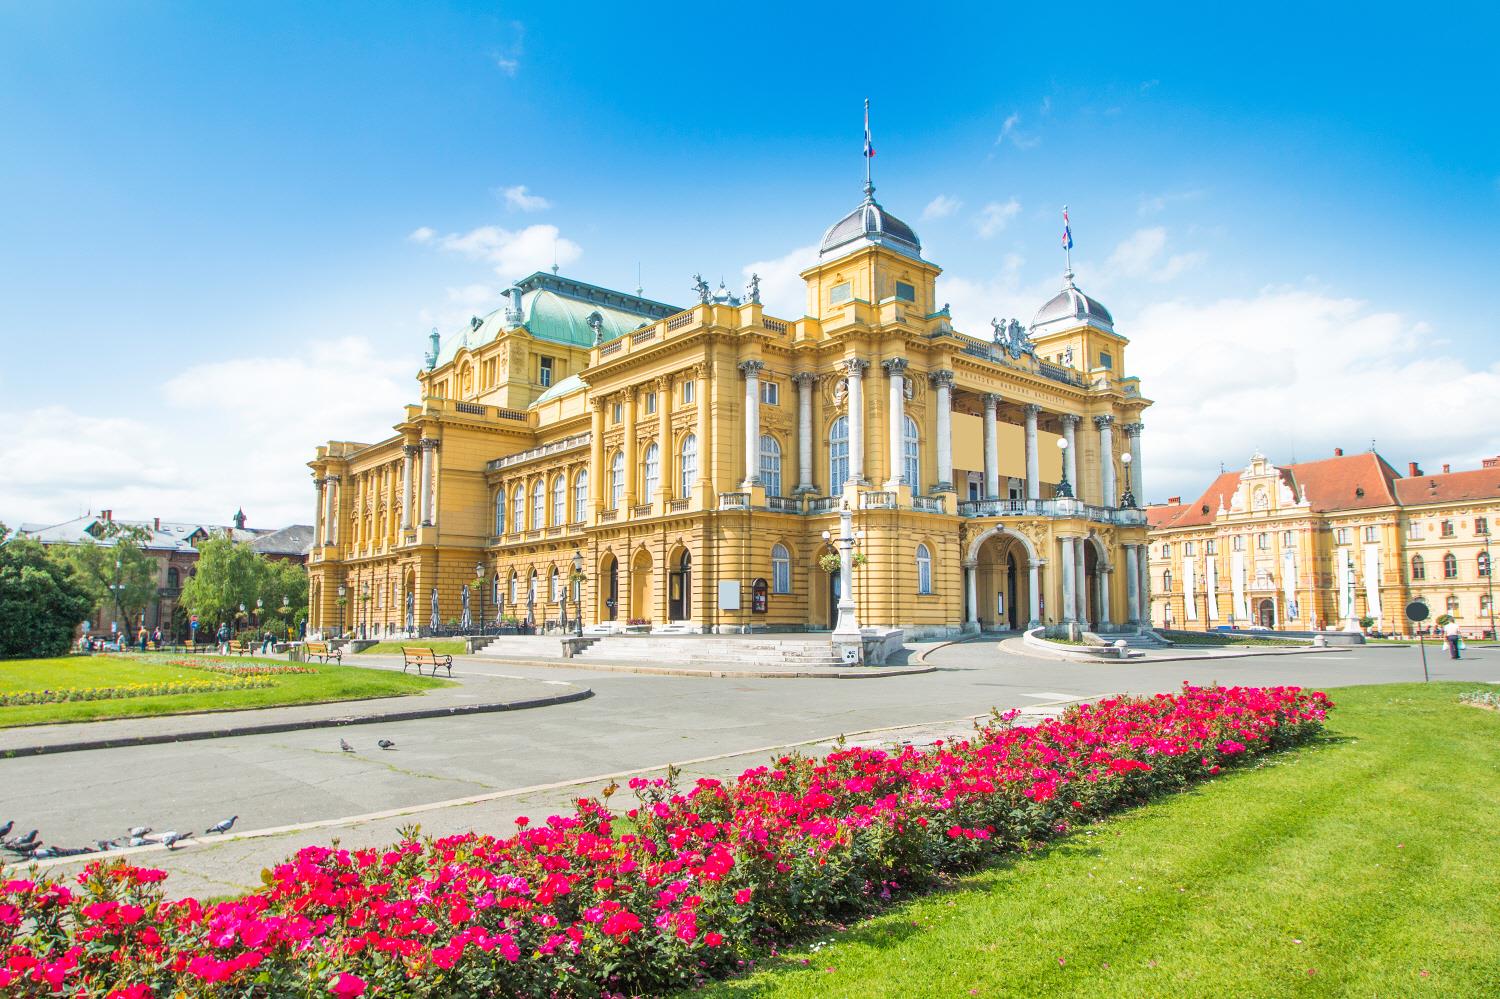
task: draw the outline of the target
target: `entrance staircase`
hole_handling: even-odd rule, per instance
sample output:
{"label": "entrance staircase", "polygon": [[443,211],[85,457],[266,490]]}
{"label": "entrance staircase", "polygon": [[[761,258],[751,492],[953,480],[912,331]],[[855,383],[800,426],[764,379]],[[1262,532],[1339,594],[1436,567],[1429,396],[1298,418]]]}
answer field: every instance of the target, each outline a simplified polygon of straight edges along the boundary
{"label": "entrance staircase", "polygon": [[763,667],[823,668],[844,666],[827,638],[815,639],[699,636],[609,635],[594,643],[575,657],[579,660],[697,668],[728,667],[732,668]]}
{"label": "entrance staircase", "polygon": [[1121,639],[1125,641],[1128,648],[1146,650],[1160,650],[1174,648],[1173,644],[1163,639],[1153,631],[1146,630],[1138,633],[1128,632],[1101,634],[1099,637],[1111,644],[1115,641]]}
{"label": "entrance staircase", "polygon": [[562,655],[562,640],[557,636],[535,635],[506,635],[496,637],[476,652],[480,655],[516,659],[560,659]]}

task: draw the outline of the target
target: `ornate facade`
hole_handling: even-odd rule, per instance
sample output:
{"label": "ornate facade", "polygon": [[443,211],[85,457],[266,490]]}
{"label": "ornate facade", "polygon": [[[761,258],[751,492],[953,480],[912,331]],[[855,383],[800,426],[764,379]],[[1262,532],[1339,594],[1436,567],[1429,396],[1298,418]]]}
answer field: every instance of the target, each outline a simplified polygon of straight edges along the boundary
{"label": "ornate facade", "polygon": [[782,319],[764,312],[755,279],[742,299],[698,280],[690,306],[674,306],[542,272],[511,288],[506,306],[445,337],[433,332],[417,404],[407,406],[388,439],[372,444],[329,441],[310,463],[317,494],[317,542],[311,562],[311,628],[362,626],[379,634],[448,626],[470,615],[545,623],[579,603],[590,627],[649,622],[656,631],[828,630],[835,621],[841,575],[830,555],[847,507],[859,539],[851,582],[859,623],[932,635],[1077,621],[1102,630],[1133,625],[1146,615],[1145,517],[1126,493],[1140,494],[1140,414],[1149,404],[1125,365],[1125,344],[1104,307],[1078,290],[1071,275],[1028,324],[996,321],[985,338],[955,330],[934,289],[940,268],[923,258],[917,234],[877,204],[869,185],[863,202],[826,232],[818,260],[805,271],[806,315]]}
{"label": "ornate facade", "polygon": [[1340,449],[1332,458],[1278,467],[1257,453],[1242,472],[1223,472],[1197,501],[1185,504],[1177,497],[1148,509],[1151,527],[1152,622],[1167,628],[1262,627],[1282,630],[1359,629],[1362,621],[1385,633],[1410,633],[1403,609],[1414,598],[1422,598],[1434,619],[1450,612],[1468,635],[1493,634],[1495,624],[1489,529],[1500,515],[1500,458],[1486,459],[1481,469],[1427,475],[1413,462],[1404,477],[1374,452],[1344,455]]}

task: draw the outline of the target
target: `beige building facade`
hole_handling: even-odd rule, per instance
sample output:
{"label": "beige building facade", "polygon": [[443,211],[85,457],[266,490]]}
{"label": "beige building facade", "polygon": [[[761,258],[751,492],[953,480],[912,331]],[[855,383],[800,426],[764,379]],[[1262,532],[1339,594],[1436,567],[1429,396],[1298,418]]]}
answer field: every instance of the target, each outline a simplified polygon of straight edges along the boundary
{"label": "beige building facade", "polygon": [[[511,288],[505,306],[444,337],[434,331],[415,402],[398,415],[390,438],[371,444],[330,440],[312,459],[318,535],[311,561],[310,627],[324,634],[356,627],[381,636],[517,621],[539,627],[577,614],[590,629],[723,632],[830,629],[835,625],[846,570],[858,624],[921,636],[1075,622],[1098,631],[1134,627],[1147,615],[1146,520],[1129,495],[1140,495],[1142,413],[1149,404],[1126,367],[1126,344],[1105,307],[1079,291],[1071,275],[1028,323],[996,320],[983,338],[955,329],[915,232],[881,207],[868,186],[862,203],[826,231],[817,261],[807,269],[805,314],[782,319],[764,311],[755,279],[742,296],[697,280],[689,305],[671,305],[542,272]],[[844,511],[855,533],[852,558],[837,558]]]}
{"label": "beige building facade", "polygon": [[1345,455],[1340,449],[1329,459],[1278,466],[1257,453],[1243,471],[1221,473],[1198,500],[1184,504],[1179,497],[1147,508],[1151,527],[1152,623],[1158,627],[1192,630],[1261,627],[1283,630],[1359,630],[1363,624],[1386,634],[1410,634],[1413,627],[1404,614],[1407,603],[1420,598],[1431,611],[1430,625],[1442,614],[1452,614],[1466,635],[1493,635],[1495,614],[1489,531],[1500,515],[1500,457],[1488,459],[1477,469],[1426,474],[1413,462],[1404,476],[1374,452]]}

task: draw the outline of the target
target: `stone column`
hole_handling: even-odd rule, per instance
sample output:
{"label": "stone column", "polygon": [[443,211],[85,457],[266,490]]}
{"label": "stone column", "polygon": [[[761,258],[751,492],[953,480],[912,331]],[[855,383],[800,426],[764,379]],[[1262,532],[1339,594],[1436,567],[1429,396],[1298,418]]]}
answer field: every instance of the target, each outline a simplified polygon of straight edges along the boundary
{"label": "stone column", "polygon": [[416,445],[405,444],[402,449],[403,453],[403,460],[401,484],[401,527],[403,531],[409,531],[413,528],[412,507],[412,480],[414,459],[418,450]]}
{"label": "stone column", "polygon": [[1077,620],[1075,582],[1074,539],[1070,537],[1059,538],[1060,551],[1061,585],[1062,606],[1061,611],[1061,623],[1069,623]]}
{"label": "stone column", "polygon": [[762,361],[750,360],[739,363],[739,369],[745,378],[744,411],[742,418],[744,422],[744,477],[740,487],[746,491],[761,483],[758,466],[760,430],[759,412],[760,390],[759,373],[765,367]]}
{"label": "stone column", "polygon": [[1001,398],[1000,394],[987,393],[982,396],[983,420],[984,499],[995,499],[999,497],[997,411]]}
{"label": "stone column", "polygon": [[590,398],[591,415],[590,465],[588,470],[589,478],[589,490],[588,499],[591,522],[597,523],[598,512],[602,507],[602,501],[605,494],[607,473],[604,450],[605,412],[608,404],[606,398]]}
{"label": "stone column", "polygon": [[1081,495],[1081,484],[1078,480],[1077,471],[1077,451],[1076,428],[1080,418],[1073,414],[1063,414],[1060,418],[1063,425],[1063,435],[1068,445],[1064,459],[1066,476],[1071,486],[1075,497]]}
{"label": "stone column", "polygon": [[677,454],[672,438],[671,423],[673,379],[665,375],[656,382],[657,395],[659,468],[658,493],[656,497],[647,497],[648,501],[660,501],[660,512],[665,513],[668,508],[669,500],[676,495]]}
{"label": "stone column", "polygon": [[1127,584],[1127,624],[1135,626],[1140,624],[1140,611],[1139,604],[1140,584],[1138,546],[1134,544],[1126,544],[1125,549]]}
{"label": "stone column", "polygon": [[1027,499],[1034,501],[1040,499],[1040,482],[1037,428],[1037,417],[1041,410],[1040,405],[1028,404],[1024,407],[1025,421],[1025,459],[1027,483],[1026,488]]}
{"label": "stone column", "polygon": [[434,522],[434,490],[433,486],[435,453],[437,440],[425,438],[420,441],[421,453],[420,515],[422,526],[432,526]]}
{"label": "stone column", "polygon": [[[698,463],[698,484],[702,486],[703,503],[708,505],[714,464],[713,434],[711,402],[710,368],[706,363],[698,367],[695,372],[696,378],[695,395],[697,411]],[[705,571],[694,572],[694,577],[708,580],[709,574]],[[698,605],[706,609],[709,605],[705,602]]]}
{"label": "stone column", "polygon": [[1135,498],[1136,503],[1140,505],[1144,503],[1143,492],[1143,476],[1141,458],[1141,435],[1143,428],[1143,422],[1133,422],[1122,426],[1128,438],[1131,457],[1131,465],[1129,471],[1129,487]]}
{"label": "stone column", "polygon": [[813,434],[813,390],[817,376],[812,372],[800,372],[793,375],[792,380],[797,386],[798,392],[799,420],[798,450],[799,480],[794,495],[815,494],[817,490],[814,483],[813,462],[815,448]]}
{"label": "stone column", "polygon": [[1149,628],[1152,624],[1151,619],[1150,596],[1150,575],[1149,570],[1148,547],[1144,545],[1138,545],[1138,565],[1137,618],[1140,626]]}
{"label": "stone column", "polygon": [[1114,418],[1108,415],[1094,416],[1094,422],[1099,434],[1101,506],[1114,507],[1118,505],[1119,499],[1116,489],[1112,429]]}
{"label": "stone column", "polygon": [[[856,358],[850,358],[844,362],[847,379],[847,392],[846,396],[849,427],[849,483],[858,485],[865,483],[864,464],[864,407],[862,387],[863,372],[869,367],[869,362]],[[843,484],[837,484],[837,489],[830,489],[834,492],[843,489]]]}
{"label": "stone column", "polygon": [[1029,560],[1028,565],[1028,592],[1029,614],[1028,627],[1037,627],[1041,625],[1041,609],[1040,568],[1044,563],[1039,560]]}
{"label": "stone column", "polygon": [[314,534],[314,546],[321,546],[326,543],[324,514],[326,502],[325,497],[325,480],[319,476],[313,479],[316,495]]}
{"label": "stone column", "polygon": [[888,377],[888,440],[889,469],[885,489],[895,491],[903,482],[915,489],[917,482],[907,482],[904,473],[904,437],[905,371],[909,362],[903,358],[892,358],[881,362]]}
{"label": "stone column", "polygon": [[341,477],[337,475],[330,475],[327,479],[327,487],[326,492],[328,504],[328,510],[325,516],[325,526],[328,533],[328,539],[327,543],[337,545],[340,537],[339,524],[341,500]]}
{"label": "stone column", "polygon": [[1097,570],[1097,598],[1099,610],[1099,627],[1101,631],[1112,627],[1112,620],[1110,604],[1110,582],[1113,572],[1113,567],[1107,567],[1100,563]]}
{"label": "stone column", "polygon": [[979,621],[978,616],[977,589],[977,565],[965,562],[964,566],[967,603],[966,623],[973,626],[977,630]]}
{"label": "stone column", "polygon": [[1088,609],[1088,587],[1086,571],[1086,547],[1088,543],[1087,538],[1078,538],[1074,545],[1075,575],[1075,605],[1077,613],[1077,619],[1082,627],[1088,628],[1090,624]]}
{"label": "stone column", "polygon": [[636,388],[632,386],[625,389],[623,403],[623,416],[624,420],[623,433],[624,471],[625,477],[623,503],[624,508],[617,515],[622,518],[629,516],[630,508],[636,504],[637,462],[636,419]]}
{"label": "stone column", "polygon": [[954,492],[952,448],[952,389],[954,381],[954,371],[944,369],[933,372],[929,377],[936,389],[936,460],[937,464],[936,479],[932,493]]}

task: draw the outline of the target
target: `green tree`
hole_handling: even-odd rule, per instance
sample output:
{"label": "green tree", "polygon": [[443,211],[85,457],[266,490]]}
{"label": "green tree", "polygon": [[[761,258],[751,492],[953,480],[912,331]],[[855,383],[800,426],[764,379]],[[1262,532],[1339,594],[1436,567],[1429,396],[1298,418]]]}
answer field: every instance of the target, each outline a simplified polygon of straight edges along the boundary
{"label": "green tree", "polygon": [[91,606],[112,607],[125,635],[130,633],[133,624],[158,593],[159,566],[156,559],[147,552],[145,546],[151,535],[145,528],[109,522],[104,525],[98,541],[88,541],[75,545],[54,545],[48,550],[49,556],[70,569],[91,600]]}
{"label": "green tree", "polygon": [[91,608],[89,596],[70,568],[49,557],[41,544],[29,539],[11,537],[4,524],[0,524],[0,657],[44,657],[66,654],[71,644],[74,632]]}
{"label": "green tree", "polygon": [[182,591],[181,604],[205,622],[234,624],[241,604],[251,609],[258,597],[265,599],[261,589],[265,582],[264,559],[244,544],[219,537],[209,539],[198,546],[199,556],[195,572],[188,580]]}

